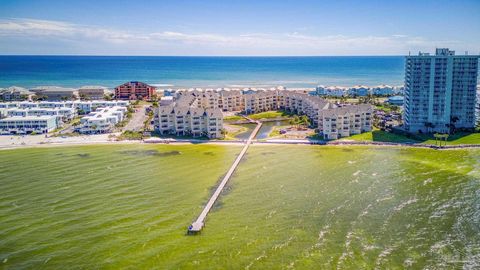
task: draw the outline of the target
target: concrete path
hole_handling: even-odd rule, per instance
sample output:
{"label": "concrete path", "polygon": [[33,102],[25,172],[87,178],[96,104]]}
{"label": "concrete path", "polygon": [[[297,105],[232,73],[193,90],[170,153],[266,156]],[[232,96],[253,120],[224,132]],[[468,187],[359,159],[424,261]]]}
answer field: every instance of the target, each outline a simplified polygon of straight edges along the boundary
{"label": "concrete path", "polygon": [[257,125],[250,135],[245,145],[240,153],[237,157],[225,176],[206,205],[201,213],[196,220],[188,229],[188,233],[196,233],[201,231],[205,223],[205,219],[225,186],[229,180],[252,142],[259,130],[263,123],[256,121]]}

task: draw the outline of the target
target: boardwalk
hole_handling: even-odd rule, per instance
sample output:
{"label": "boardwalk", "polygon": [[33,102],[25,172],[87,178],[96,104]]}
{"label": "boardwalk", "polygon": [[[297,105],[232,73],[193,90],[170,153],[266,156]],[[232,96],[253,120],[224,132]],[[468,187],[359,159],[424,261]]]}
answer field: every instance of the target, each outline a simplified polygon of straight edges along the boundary
{"label": "boardwalk", "polygon": [[200,232],[204,226],[205,220],[209,212],[225,186],[231,177],[247,150],[253,139],[256,135],[261,127],[262,123],[258,121],[254,121],[258,124],[257,125],[250,135],[245,145],[240,153],[237,157],[225,176],[221,182],[197,219],[188,229],[188,233],[193,233]]}

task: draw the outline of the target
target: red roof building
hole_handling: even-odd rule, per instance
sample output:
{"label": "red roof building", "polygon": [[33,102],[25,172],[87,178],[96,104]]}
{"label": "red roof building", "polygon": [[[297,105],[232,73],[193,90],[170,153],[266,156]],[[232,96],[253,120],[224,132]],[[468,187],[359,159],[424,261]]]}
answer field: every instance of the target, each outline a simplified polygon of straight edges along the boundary
{"label": "red roof building", "polygon": [[123,84],[115,88],[115,98],[123,100],[150,100],[155,92],[156,88],[145,83],[136,81],[132,81]]}

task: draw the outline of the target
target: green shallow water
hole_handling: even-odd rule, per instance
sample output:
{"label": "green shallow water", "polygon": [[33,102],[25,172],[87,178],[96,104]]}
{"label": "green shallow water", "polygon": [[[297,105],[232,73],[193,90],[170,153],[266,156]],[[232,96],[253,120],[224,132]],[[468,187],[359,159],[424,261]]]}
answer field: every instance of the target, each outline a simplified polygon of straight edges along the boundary
{"label": "green shallow water", "polygon": [[304,146],[252,146],[208,219],[202,235],[185,236],[186,228],[199,213],[216,183],[226,171],[240,150],[238,146],[191,145],[175,146],[141,145],[61,147],[0,151],[0,269],[7,269],[252,269],[423,269],[480,268],[480,150],[437,151],[428,149]]}

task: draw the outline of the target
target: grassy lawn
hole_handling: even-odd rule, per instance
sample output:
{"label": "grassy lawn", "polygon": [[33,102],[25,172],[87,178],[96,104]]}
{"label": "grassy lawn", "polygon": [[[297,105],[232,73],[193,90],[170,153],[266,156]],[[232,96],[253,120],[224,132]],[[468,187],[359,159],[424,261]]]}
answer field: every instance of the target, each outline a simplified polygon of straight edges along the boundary
{"label": "grassy lawn", "polygon": [[248,115],[249,118],[256,120],[264,119],[283,118],[287,118],[291,117],[291,114],[286,113],[288,112],[280,111],[266,111],[268,112],[263,112],[255,114]]}
{"label": "grassy lawn", "polygon": [[242,117],[237,115],[233,115],[229,116],[224,117],[224,119],[223,120],[227,122],[233,122],[243,120],[244,120],[246,119]]}
{"label": "grassy lawn", "polygon": [[349,137],[342,138],[342,140],[368,141],[383,142],[406,143],[416,143],[420,142],[416,140],[402,135],[395,134],[388,132],[380,130],[375,130],[368,132],[351,136]]}
{"label": "grassy lawn", "polygon": [[237,140],[237,138],[235,136],[241,133],[248,131],[248,128],[243,126],[235,125],[238,129],[233,132],[227,132],[224,137],[225,138],[221,138],[221,140]]}
{"label": "grassy lawn", "polygon": [[[480,133],[460,133],[459,131],[459,133],[452,135],[449,136],[447,141],[446,144],[449,145],[471,144],[480,144]],[[422,143],[435,145],[436,142],[434,138],[430,137],[428,137],[424,135],[424,139],[425,139]]]}
{"label": "grassy lawn", "polygon": [[272,130],[268,135],[268,138],[277,137],[283,135],[285,134],[280,134],[280,131],[283,129],[285,129],[291,126],[287,125],[284,125],[286,126],[274,126]]}
{"label": "grassy lawn", "polygon": [[[377,129],[370,132],[368,132],[343,138],[341,140],[369,141],[382,142],[405,143],[420,143],[432,145],[436,145],[436,142],[432,135],[415,135],[415,138],[409,138],[403,135],[395,134]],[[459,133],[449,136],[449,137],[446,143],[448,145],[473,144],[480,144],[480,133]]]}

